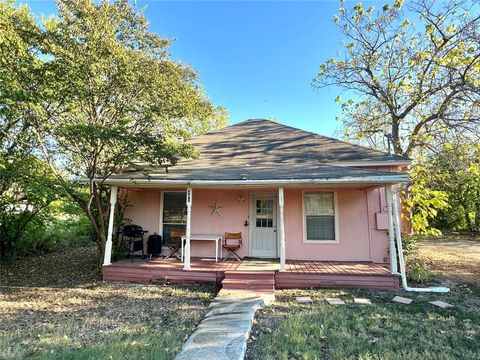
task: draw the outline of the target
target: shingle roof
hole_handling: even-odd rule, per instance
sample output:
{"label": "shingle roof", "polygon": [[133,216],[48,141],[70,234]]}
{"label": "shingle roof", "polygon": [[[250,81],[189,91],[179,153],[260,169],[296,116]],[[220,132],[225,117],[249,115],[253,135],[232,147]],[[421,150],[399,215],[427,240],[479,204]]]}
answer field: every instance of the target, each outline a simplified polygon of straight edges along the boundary
{"label": "shingle roof", "polygon": [[398,156],[391,156],[383,152],[344,142],[263,119],[253,119],[232,125],[219,130],[194,137],[191,142],[200,154],[199,158],[180,161],[177,165],[169,167],[168,173],[163,169],[153,169],[146,175],[142,173],[130,173],[114,176],[114,178],[122,178],[141,179],[146,177],[155,179],[176,180],[237,180],[246,178],[252,180],[337,179],[355,177],[369,177],[397,176],[401,174],[391,172],[370,170],[348,166],[337,166],[337,162],[386,162],[394,164],[409,159]]}

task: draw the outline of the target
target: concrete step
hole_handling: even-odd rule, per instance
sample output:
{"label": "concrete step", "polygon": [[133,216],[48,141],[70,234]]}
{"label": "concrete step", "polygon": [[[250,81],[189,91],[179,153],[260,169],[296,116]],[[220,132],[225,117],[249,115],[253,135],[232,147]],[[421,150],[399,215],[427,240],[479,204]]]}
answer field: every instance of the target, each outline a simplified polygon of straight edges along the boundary
{"label": "concrete step", "polygon": [[217,296],[217,299],[223,299],[228,300],[232,299],[232,300],[240,298],[254,298],[258,297],[262,298],[266,305],[270,305],[275,299],[275,291],[271,290],[258,290],[252,289],[254,290],[228,289],[221,289]]}

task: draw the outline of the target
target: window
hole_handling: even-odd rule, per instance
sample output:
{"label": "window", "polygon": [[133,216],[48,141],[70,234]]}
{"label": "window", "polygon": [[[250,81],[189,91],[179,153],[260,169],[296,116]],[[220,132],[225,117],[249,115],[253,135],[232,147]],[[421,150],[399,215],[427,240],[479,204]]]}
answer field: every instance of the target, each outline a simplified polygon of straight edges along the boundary
{"label": "window", "polygon": [[163,226],[163,239],[169,241],[171,232],[178,230],[185,230],[186,228],[187,207],[186,206],[186,192],[163,192],[163,216],[162,220]]}
{"label": "window", "polygon": [[256,228],[273,228],[273,200],[269,199],[262,200],[258,199],[256,202]]}
{"label": "window", "polygon": [[305,241],[320,241],[334,242],[338,241],[336,226],[336,201],[334,192],[304,192],[304,225]]}

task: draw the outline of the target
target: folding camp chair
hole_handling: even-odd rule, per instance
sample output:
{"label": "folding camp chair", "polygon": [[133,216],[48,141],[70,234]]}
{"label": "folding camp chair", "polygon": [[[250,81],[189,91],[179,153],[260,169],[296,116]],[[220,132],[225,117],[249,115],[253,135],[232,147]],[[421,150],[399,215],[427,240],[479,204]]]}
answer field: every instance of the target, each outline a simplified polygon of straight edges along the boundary
{"label": "folding camp chair", "polygon": [[230,233],[226,232],[224,238],[222,247],[227,251],[227,255],[222,259],[225,260],[228,258],[233,258],[237,260],[237,261],[241,261],[241,260],[240,256],[235,252],[237,251],[241,248],[242,244],[242,238],[241,233]]}
{"label": "folding camp chair", "polygon": [[169,240],[165,240],[164,244],[170,249],[170,254],[164,259],[170,259],[168,258],[174,257],[180,260],[181,258],[181,247],[182,237],[185,236],[185,230],[180,230],[174,231],[176,230],[172,231],[171,231]]}

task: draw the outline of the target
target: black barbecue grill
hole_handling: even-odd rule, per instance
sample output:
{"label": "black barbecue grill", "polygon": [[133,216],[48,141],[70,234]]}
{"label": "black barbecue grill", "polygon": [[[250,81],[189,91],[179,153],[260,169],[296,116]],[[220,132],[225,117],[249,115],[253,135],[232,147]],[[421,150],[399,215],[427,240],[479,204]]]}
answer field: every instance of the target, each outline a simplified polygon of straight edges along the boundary
{"label": "black barbecue grill", "polygon": [[129,238],[129,257],[131,257],[133,263],[134,253],[137,251],[142,250],[142,257],[145,258],[144,243],[144,234],[149,232],[144,230],[141,226],[132,224],[124,226],[122,233],[122,240],[125,238]]}

